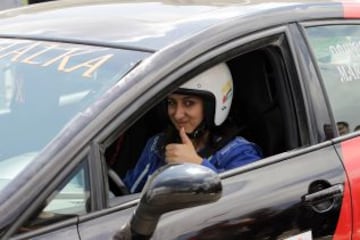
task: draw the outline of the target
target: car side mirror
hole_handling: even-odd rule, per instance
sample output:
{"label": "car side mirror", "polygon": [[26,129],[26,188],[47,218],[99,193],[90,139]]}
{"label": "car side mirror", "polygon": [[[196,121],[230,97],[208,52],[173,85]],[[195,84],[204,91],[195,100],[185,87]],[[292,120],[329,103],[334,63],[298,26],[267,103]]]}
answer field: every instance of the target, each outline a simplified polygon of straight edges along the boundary
{"label": "car side mirror", "polygon": [[221,198],[222,192],[222,188],[221,181],[217,173],[206,167],[195,164],[171,164],[161,168],[153,174],[146,184],[142,193],[140,202],[131,219],[113,238],[125,240],[132,239],[149,239],[155,230],[159,220],[162,214],[175,210],[198,206],[214,202]]}

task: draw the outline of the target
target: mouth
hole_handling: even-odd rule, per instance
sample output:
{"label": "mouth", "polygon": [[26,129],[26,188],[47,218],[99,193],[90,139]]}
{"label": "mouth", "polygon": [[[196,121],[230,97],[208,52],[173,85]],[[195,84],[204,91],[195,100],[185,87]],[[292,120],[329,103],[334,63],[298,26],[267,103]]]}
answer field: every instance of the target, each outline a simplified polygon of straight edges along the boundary
{"label": "mouth", "polygon": [[180,126],[184,126],[188,123],[186,122],[176,122],[176,125]]}
{"label": "mouth", "polygon": [[176,124],[175,124],[178,129],[185,128],[186,130],[186,125],[188,125],[184,122],[176,122]]}

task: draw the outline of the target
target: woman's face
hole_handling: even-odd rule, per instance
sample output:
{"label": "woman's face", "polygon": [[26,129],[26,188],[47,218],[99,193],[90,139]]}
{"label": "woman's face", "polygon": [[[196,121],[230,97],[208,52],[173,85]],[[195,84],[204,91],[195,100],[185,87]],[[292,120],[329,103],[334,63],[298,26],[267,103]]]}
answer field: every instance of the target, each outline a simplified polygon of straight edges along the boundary
{"label": "woman's face", "polygon": [[196,128],[202,122],[203,118],[203,101],[201,97],[191,95],[171,94],[168,98],[168,114],[171,121],[178,130],[182,127],[184,127],[186,133],[192,133]]}

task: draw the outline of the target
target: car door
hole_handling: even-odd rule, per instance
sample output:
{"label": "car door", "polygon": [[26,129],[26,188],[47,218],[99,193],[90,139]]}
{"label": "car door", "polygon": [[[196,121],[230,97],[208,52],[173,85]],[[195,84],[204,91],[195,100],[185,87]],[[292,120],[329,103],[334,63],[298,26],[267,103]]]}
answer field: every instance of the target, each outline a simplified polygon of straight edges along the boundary
{"label": "car door", "polygon": [[[359,108],[360,70],[360,34],[360,21],[347,21],[331,21],[319,23],[307,23],[304,26],[308,41],[312,49],[329,101],[330,106],[338,129],[338,137],[334,141],[338,153],[342,160],[347,173],[352,199],[353,230],[352,239],[360,239],[359,231],[360,227],[359,214],[359,202],[358,198],[359,190],[359,173],[360,166],[358,162],[360,156],[359,145],[360,147],[359,127],[360,117],[357,109]],[[345,228],[347,227],[344,223],[341,227]]]}
{"label": "car door", "polygon": [[154,239],[291,239],[291,237],[298,237],[298,239],[315,239],[332,238],[335,234],[341,203],[344,178],[344,172],[336,154],[330,143],[320,146],[305,150],[296,151],[278,156],[272,159],[266,159],[255,164],[223,176],[223,196],[217,203],[193,209],[169,216],[162,220],[155,235]]}

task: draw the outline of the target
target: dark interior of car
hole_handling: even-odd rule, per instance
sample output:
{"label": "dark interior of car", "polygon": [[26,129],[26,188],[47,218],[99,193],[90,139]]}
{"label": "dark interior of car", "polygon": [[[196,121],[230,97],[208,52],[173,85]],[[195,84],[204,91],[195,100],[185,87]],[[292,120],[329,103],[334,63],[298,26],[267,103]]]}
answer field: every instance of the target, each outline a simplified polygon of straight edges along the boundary
{"label": "dark interior of car", "polygon": [[228,62],[230,68],[232,72],[235,86],[234,91],[234,97],[230,115],[241,129],[239,134],[243,137],[259,145],[263,152],[264,156],[269,156],[286,150],[283,119],[283,115],[279,103],[278,88],[276,84],[279,79],[271,63],[266,51],[259,50],[254,52],[249,53],[234,59]]}
{"label": "dark interior of car", "polygon": [[[287,131],[289,127],[287,121],[295,121],[289,118],[288,112],[291,107],[282,82],[285,82],[282,64],[282,59],[275,54],[274,49],[266,48],[244,54],[227,62],[233,76],[234,84],[234,96],[230,113],[229,119],[237,125],[237,131],[236,135],[241,136],[252,142],[256,143],[262,149],[264,157],[283,152],[294,147],[289,144]],[[162,103],[152,109],[116,140],[107,150],[105,156],[107,162],[111,169],[121,178],[125,176],[127,170],[133,168],[142,151],[148,138],[164,129],[168,121]],[[117,180],[109,180],[110,187],[115,195],[123,195],[123,192],[118,190],[118,184],[114,183]]]}

